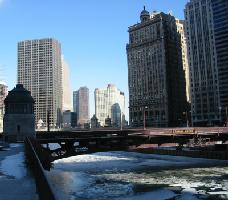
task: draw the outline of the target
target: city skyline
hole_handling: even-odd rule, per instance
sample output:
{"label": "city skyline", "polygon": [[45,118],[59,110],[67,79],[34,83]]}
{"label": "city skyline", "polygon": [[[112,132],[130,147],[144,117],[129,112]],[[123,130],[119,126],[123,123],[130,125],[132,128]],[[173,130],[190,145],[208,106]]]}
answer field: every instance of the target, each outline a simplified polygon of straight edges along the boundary
{"label": "city skyline", "polygon": [[[88,87],[90,91],[90,108],[91,106],[90,118],[95,112],[94,99],[93,92],[95,88],[112,83],[118,86],[119,89],[125,93],[126,97],[126,108],[129,102],[128,97],[126,44],[128,41],[128,27],[140,20],[138,14],[145,4],[147,10],[151,12],[154,10],[166,12],[172,11],[173,15],[180,19],[184,19],[184,6],[188,0],[175,0],[171,2],[164,3],[156,0],[152,1],[146,0],[130,2],[131,1],[106,1],[102,0],[94,2],[84,1],[69,1],[66,5],[64,2],[42,1],[32,3],[26,0],[22,2],[18,1],[5,0],[0,2],[0,17],[1,31],[0,46],[5,48],[0,48],[0,65],[5,67],[6,80],[9,90],[13,88],[16,82],[16,62],[17,58],[16,53],[16,45],[18,41],[30,39],[36,39],[49,37],[53,37],[62,43],[62,51],[66,60],[69,64],[72,91],[84,85]],[[126,109],[126,116],[128,120],[128,109]],[[114,34],[114,38],[109,36]],[[118,76],[113,76],[113,74],[118,74]],[[60,13],[59,11],[65,11]]]}

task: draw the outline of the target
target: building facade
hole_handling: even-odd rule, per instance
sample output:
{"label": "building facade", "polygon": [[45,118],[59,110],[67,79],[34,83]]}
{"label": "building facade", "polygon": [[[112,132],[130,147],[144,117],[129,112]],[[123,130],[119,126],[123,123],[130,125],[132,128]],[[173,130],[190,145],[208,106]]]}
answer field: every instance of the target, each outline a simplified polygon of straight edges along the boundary
{"label": "building facade", "polygon": [[64,112],[63,110],[62,123],[62,127],[65,128],[71,128],[71,121],[72,123],[71,117],[72,119],[71,115],[71,111],[69,110],[65,110]]}
{"label": "building facade", "polygon": [[77,115],[77,122],[78,126],[80,126],[84,127],[84,123],[85,124],[90,122],[89,111],[89,89],[86,87],[80,87],[78,91],[74,91],[73,94],[73,108],[75,113],[76,111]]}
{"label": "building facade", "polygon": [[219,92],[219,86],[218,69],[213,25],[213,16],[211,4],[211,0],[192,0],[186,4],[185,11],[185,16],[186,26],[185,30],[187,39],[188,53],[189,66],[190,72],[190,82],[191,104],[191,109],[192,121],[195,126],[205,126],[209,125],[218,124],[221,120],[221,106]]}
{"label": "building facade", "polygon": [[186,98],[184,73],[182,64],[181,43],[180,36],[177,30],[176,21],[174,17],[169,14],[159,13],[155,13],[151,14],[144,8],[140,16],[141,22],[128,28],[129,36],[129,44],[127,44],[128,70],[129,102],[129,118],[130,126],[143,126],[145,121],[146,126],[166,127],[169,126],[179,126],[183,117],[183,113],[186,108]]}
{"label": "building facade", "polygon": [[15,88],[9,92],[7,96],[4,101],[5,107],[4,122],[3,131],[4,139],[9,142],[11,142],[24,141],[26,137],[34,137],[36,136],[35,129],[35,123],[34,106],[35,102],[31,95],[31,92],[25,89],[22,84],[17,84]]}
{"label": "building facade", "polygon": [[100,125],[97,118],[95,114],[94,114],[92,118],[91,119],[91,126],[92,130],[94,128],[99,128],[100,126]]}
{"label": "building facade", "polygon": [[111,84],[108,84],[107,88],[99,88],[95,89],[94,95],[95,97],[95,115],[97,118],[101,126],[105,126],[105,119],[110,117],[112,126],[116,127],[120,127],[121,124],[124,119],[125,113],[125,100],[124,93],[119,90],[118,90],[116,86]]}
{"label": "building facade", "polygon": [[8,92],[6,91],[8,91],[7,86],[5,82],[0,81],[0,132],[4,131],[3,130],[3,123],[4,109],[5,105],[4,107],[4,101],[6,97]]}
{"label": "building facade", "polygon": [[226,0],[213,0],[211,2],[213,17],[213,23],[214,33],[215,45],[217,60],[218,75],[219,89],[220,108],[221,116],[221,123],[226,123],[227,121],[228,96],[228,38],[228,1]]}
{"label": "building facade", "polygon": [[62,81],[63,87],[62,85],[63,90],[62,101],[62,110],[64,111],[68,110],[72,110],[72,96],[70,82],[70,74],[69,67],[65,60],[64,59],[63,55],[62,58]]}
{"label": "building facade", "polygon": [[76,112],[77,110],[77,91],[73,91],[73,112]]}
{"label": "building facade", "polygon": [[26,40],[18,43],[18,73],[17,71],[18,79],[18,83],[23,84],[26,89],[30,91],[32,96],[36,102],[35,107],[36,125],[40,119],[42,120],[44,126],[47,126],[47,118],[48,110],[50,113],[50,127],[59,127],[61,122],[62,100],[62,75],[61,52],[61,47],[60,43],[56,40],[52,38],[47,38],[45,39]]}
{"label": "building facade", "polygon": [[186,35],[184,29],[185,24],[184,20],[182,20],[176,19],[176,24],[178,33],[180,34],[181,40],[182,57],[182,61],[183,69],[185,74],[186,90],[186,96],[187,102],[191,103],[190,94],[190,87],[189,72],[188,57],[187,48],[187,44]]}

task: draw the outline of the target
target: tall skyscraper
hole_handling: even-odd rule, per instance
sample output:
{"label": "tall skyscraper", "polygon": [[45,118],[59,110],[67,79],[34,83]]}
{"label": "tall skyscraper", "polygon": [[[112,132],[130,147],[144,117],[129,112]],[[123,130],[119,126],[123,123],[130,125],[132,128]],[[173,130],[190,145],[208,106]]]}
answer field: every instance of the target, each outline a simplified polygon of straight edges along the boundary
{"label": "tall skyscraper", "polygon": [[4,101],[6,97],[8,92],[7,91],[7,86],[5,82],[0,81],[0,132],[2,132],[3,128],[3,124],[4,108]]}
{"label": "tall skyscraper", "polygon": [[154,13],[150,15],[148,11],[146,11],[144,6],[144,10],[142,11],[140,16],[141,22],[130,27],[129,28],[129,44],[127,44],[128,68],[129,101],[130,126],[143,126],[144,120],[145,118],[146,126],[156,126],[163,127],[180,125],[186,105],[185,80],[182,64],[181,47],[181,42],[179,33],[177,31],[176,21],[174,17],[169,14],[159,13]]}
{"label": "tall skyscraper", "polygon": [[63,89],[63,93],[62,98],[63,96],[62,105],[62,110],[64,111],[68,110],[72,110],[72,100],[71,91],[70,82],[69,71],[69,67],[65,60],[64,59],[63,55],[62,58],[62,79]]}
{"label": "tall skyscraper", "polygon": [[105,126],[105,119],[109,117],[111,120],[112,125],[118,127],[121,125],[121,119],[122,121],[124,120],[125,112],[125,100],[124,93],[119,90],[118,90],[116,86],[111,84],[108,84],[107,88],[102,89],[100,88],[95,89],[94,95],[95,97],[95,115],[97,118],[101,126]]}
{"label": "tall skyscraper", "polygon": [[185,74],[186,90],[186,97],[188,102],[190,102],[190,90],[189,69],[188,61],[187,46],[186,35],[184,29],[185,23],[184,25],[184,20],[182,20],[176,19],[177,30],[181,37],[181,41],[182,57],[182,61],[183,69]]}
{"label": "tall skyscraper", "polygon": [[78,113],[77,114],[77,124],[81,126],[84,126],[85,123],[89,123],[90,119],[89,112],[89,89],[86,87],[80,87],[78,91],[74,91],[73,94],[73,102],[74,112]]}
{"label": "tall skyscraper", "polygon": [[213,16],[213,21],[215,45],[217,61],[218,73],[219,88],[220,108],[219,107],[221,114],[221,122],[226,122],[227,120],[228,98],[228,1],[226,0],[213,0],[211,1]]}
{"label": "tall skyscraper", "polygon": [[26,40],[18,43],[18,83],[23,84],[25,88],[31,92],[31,94],[35,101],[35,108],[36,124],[40,120],[44,121],[44,126],[47,126],[47,119],[48,111],[50,114],[50,124],[53,128],[60,125],[62,105],[62,75],[61,52],[61,47],[60,43],[56,40],[52,38],[47,38],[45,39]]}
{"label": "tall skyscraper", "polygon": [[192,0],[186,4],[185,11],[186,30],[185,30],[187,38],[188,52],[189,65],[190,73],[190,83],[192,122],[197,126],[202,126],[209,125],[217,123],[221,120],[220,115],[221,111],[221,107],[219,93],[219,82],[218,73],[217,58],[216,54],[214,33],[213,26],[213,16],[211,4],[211,0]]}

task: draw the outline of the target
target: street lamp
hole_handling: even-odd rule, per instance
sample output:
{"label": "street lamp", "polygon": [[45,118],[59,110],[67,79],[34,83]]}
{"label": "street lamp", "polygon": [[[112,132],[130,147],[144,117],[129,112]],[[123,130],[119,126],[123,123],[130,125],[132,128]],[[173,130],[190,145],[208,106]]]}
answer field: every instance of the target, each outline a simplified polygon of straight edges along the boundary
{"label": "street lamp", "polygon": [[183,115],[185,115],[186,125],[186,127],[189,127],[188,115],[188,111],[184,112],[183,111]]}
{"label": "street lamp", "polygon": [[144,124],[143,129],[146,130],[146,120],[145,117],[146,119],[145,114],[145,110],[149,107],[145,106],[144,109]]}
{"label": "street lamp", "polygon": [[219,106],[219,118],[220,124],[221,126],[222,117],[221,116],[221,112],[222,108],[223,107]]}
{"label": "street lamp", "polygon": [[225,126],[227,126],[228,124],[227,125],[228,121],[228,118],[227,113],[228,115],[227,110],[227,105],[226,107],[226,117],[225,121],[226,119],[225,124],[226,122]]}
{"label": "street lamp", "polygon": [[120,112],[120,129],[122,132],[122,112]]}

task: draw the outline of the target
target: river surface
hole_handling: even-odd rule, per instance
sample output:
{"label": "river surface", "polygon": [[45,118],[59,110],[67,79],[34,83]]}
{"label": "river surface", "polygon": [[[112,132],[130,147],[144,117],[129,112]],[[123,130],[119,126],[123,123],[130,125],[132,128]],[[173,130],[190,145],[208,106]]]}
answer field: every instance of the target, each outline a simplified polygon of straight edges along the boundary
{"label": "river surface", "polygon": [[55,161],[53,169],[47,173],[49,179],[57,197],[57,199],[86,200],[96,199],[97,200],[152,200],[164,200],[211,199],[217,200],[222,199],[228,199],[228,162],[213,160],[171,156],[159,155],[153,155],[129,152],[105,152],[86,155],[75,156]]}

